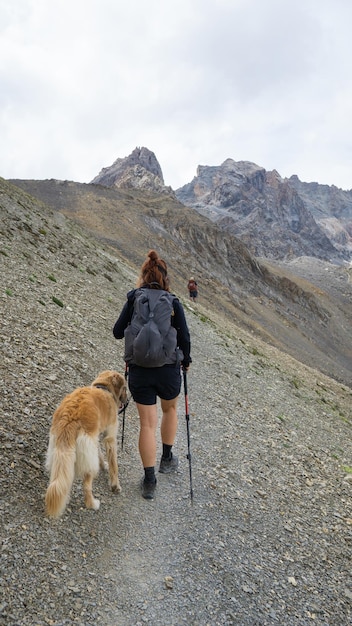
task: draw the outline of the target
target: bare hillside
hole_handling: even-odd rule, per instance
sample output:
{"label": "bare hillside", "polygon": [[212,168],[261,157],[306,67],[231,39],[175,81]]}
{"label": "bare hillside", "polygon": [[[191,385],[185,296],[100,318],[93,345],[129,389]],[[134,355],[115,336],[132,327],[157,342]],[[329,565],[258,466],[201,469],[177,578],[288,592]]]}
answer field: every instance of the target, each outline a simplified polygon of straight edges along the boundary
{"label": "bare hillside", "polygon": [[51,180],[47,181],[15,181],[17,185],[50,206],[85,226],[95,238],[113,248],[119,256],[137,270],[144,259],[145,250],[155,246],[168,262],[175,290],[185,294],[189,276],[196,274],[200,288],[200,299],[212,320],[222,316],[303,362],[348,385],[352,385],[352,339],[350,331],[352,320],[352,286],[347,269],[326,263],[325,281],[315,281],[314,262],[309,273],[295,272],[295,264],[277,264],[253,257],[241,241],[192,209],[184,206],[169,195],[153,194],[132,189],[127,190],[107,188],[100,185],[86,185],[72,182]]}
{"label": "bare hillside", "polygon": [[0,408],[0,524],[1,540],[0,589],[0,624],[4,626],[144,626],[254,626],[346,626],[352,619],[351,553],[352,541],[351,478],[352,474],[351,389],[316,370],[306,366],[240,328],[227,315],[216,315],[202,298],[195,308],[183,299],[191,332],[193,364],[188,375],[194,502],[191,506],[183,396],[179,404],[179,430],[175,447],[180,459],[180,472],[172,476],[158,475],[157,497],[151,503],[141,498],[139,486],[142,470],[138,453],[138,421],[133,401],[127,409],[124,450],[119,443],[120,478],[123,490],[119,495],[110,493],[106,476],[101,474],[95,484],[95,495],[102,500],[99,512],[83,509],[81,486],[75,483],[68,509],[59,522],[44,518],[44,496],[48,478],[43,468],[52,413],[64,395],[80,385],[89,385],[100,369],[123,369],[123,346],[112,337],[112,325],[137,275],[134,267],[109,246],[98,242],[85,229],[4,182],[0,198],[1,233]]}

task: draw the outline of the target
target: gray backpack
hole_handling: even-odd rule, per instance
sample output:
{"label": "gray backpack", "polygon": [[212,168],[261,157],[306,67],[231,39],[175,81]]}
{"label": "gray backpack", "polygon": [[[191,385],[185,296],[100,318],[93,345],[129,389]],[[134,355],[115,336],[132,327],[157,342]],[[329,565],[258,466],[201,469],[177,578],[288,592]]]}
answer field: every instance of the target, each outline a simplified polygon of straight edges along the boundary
{"label": "gray backpack", "polygon": [[175,296],[164,290],[144,288],[140,288],[135,291],[134,309],[131,322],[125,330],[125,361],[146,368],[156,367],[179,362],[183,359],[183,355],[177,346],[177,330],[170,324],[173,313],[173,304]]}

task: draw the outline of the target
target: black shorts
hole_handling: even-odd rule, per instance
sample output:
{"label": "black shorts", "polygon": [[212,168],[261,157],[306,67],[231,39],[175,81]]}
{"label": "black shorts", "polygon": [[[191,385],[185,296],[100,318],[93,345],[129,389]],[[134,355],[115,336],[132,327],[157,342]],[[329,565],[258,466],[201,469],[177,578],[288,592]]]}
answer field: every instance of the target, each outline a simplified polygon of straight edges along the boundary
{"label": "black shorts", "polygon": [[181,386],[181,375],[180,366],[171,365],[155,368],[147,368],[131,365],[129,368],[128,381],[130,392],[135,402],[145,405],[155,405],[158,397],[165,400],[171,400],[175,398],[180,394]]}

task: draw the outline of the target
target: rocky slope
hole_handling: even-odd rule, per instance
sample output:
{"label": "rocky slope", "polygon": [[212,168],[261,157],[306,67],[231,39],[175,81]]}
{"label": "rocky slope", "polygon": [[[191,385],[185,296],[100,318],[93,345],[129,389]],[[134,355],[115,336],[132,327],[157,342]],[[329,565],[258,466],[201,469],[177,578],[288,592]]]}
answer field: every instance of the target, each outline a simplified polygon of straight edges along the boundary
{"label": "rocky slope", "polygon": [[347,191],[340,189],[335,186],[321,185],[317,183],[307,183],[301,182],[297,176],[291,176],[288,181],[290,185],[298,192],[305,205],[317,222],[322,226],[335,247],[340,250],[348,253],[352,259],[352,190]]}
{"label": "rocky slope", "polygon": [[133,267],[138,268],[144,259],[147,248],[156,247],[165,258],[170,260],[170,269],[175,287],[180,293],[184,292],[189,276],[195,274],[199,282],[201,298],[216,320],[219,311],[228,318],[279,348],[284,350],[304,362],[347,384],[352,382],[352,342],[350,330],[352,319],[352,288],[347,268],[328,264],[329,271],[322,270],[328,280],[315,282],[314,273],[296,275],[292,264],[277,265],[254,257],[240,240],[197,212],[184,206],[168,194],[152,193],[138,190],[109,188],[101,185],[85,185],[72,182],[51,180],[47,181],[15,181],[17,185],[50,206],[88,228],[98,240],[110,244]]}
{"label": "rocky slope", "polygon": [[139,492],[138,420],[133,402],[127,408],[124,450],[118,445],[122,494],[110,494],[105,475],[98,476],[94,492],[102,501],[98,513],[83,509],[81,485],[75,484],[66,514],[58,521],[46,520],[42,511],[47,480],[43,465],[52,413],[63,396],[77,386],[90,384],[97,372],[108,367],[123,370],[123,345],[112,338],[112,326],[136,275],[136,267],[107,244],[100,243],[81,226],[1,180],[0,193],[1,358],[0,363],[0,526],[1,540],[0,587],[0,624],[4,626],[143,626],[204,626],[309,626],[346,626],[352,619],[352,592],[350,570],[352,539],[351,473],[352,469],[351,416],[351,389],[300,363],[238,327],[217,308],[216,315],[203,298],[192,308],[180,290],[192,336],[193,363],[188,376],[194,502],[190,504],[187,447],[183,397],[179,405],[179,430],[175,448],[180,458],[180,472],[173,476],[159,475],[157,496],[152,503],[142,499]]}

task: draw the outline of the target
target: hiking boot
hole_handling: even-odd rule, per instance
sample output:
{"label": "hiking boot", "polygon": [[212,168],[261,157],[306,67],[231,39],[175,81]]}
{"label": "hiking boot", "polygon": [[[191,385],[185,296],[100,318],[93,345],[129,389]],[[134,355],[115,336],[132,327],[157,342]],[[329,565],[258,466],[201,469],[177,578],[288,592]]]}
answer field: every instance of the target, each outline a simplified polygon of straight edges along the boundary
{"label": "hiking boot", "polygon": [[162,473],[168,474],[177,471],[178,465],[179,464],[178,457],[177,457],[173,455],[168,459],[161,457],[159,472]]}
{"label": "hiking boot", "polygon": [[150,500],[154,498],[154,495],[156,487],[157,481],[153,482],[146,482],[143,477],[141,484],[141,489],[142,497]]}

